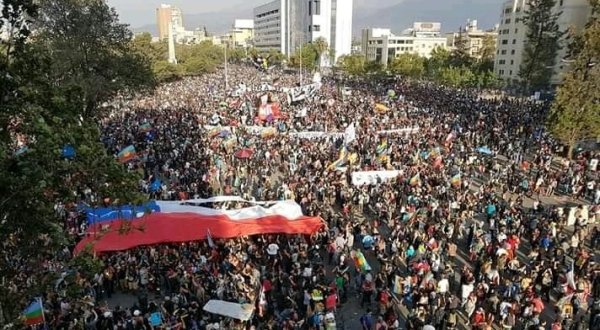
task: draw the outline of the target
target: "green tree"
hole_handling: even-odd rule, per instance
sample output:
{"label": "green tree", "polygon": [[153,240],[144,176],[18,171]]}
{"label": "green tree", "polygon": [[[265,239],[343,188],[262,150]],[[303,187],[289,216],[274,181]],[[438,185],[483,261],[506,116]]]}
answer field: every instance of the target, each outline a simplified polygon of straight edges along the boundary
{"label": "green tree", "polygon": [[82,115],[86,118],[93,116],[97,105],[109,100],[120,90],[136,88],[143,86],[152,86],[153,77],[150,65],[139,53],[132,51],[131,44],[132,34],[126,25],[119,22],[115,10],[108,7],[104,0],[39,0],[39,18],[35,20],[36,36],[36,44],[44,48],[51,57],[52,68],[51,77],[59,87],[72,91],[71,96],[81,98],[69,100],[75,103],[82,103],[84,110]]}
{"label": "green tree", "polygon": [[432,52],[430,57],[425,61],[426,74],[427,74],[429,78],[433,78],[434,79],[439,76],[440,69],[450,66],[450,52],[442,47],[436,47]]}
{"label": "green tree", "polygon": [[453,67],[445,67],[440,70],[438,78],[439,82],[448,86],[457,87],[474,87],[477,83],[477,78],[475,74],[468,68],[464,67],[459,68]]}
{"label": "green tree", "polygon": [[[104,63],[124,49],[120,42],[113,45],[101,43],[115,37],[107,26],[112,26],[114,17],[108,14],[89,21],[87,31],[94,31],[94,37],[81,38],[81,32],[67,26],[70,19],[52,16],[42,2],[41,11],[31,1],[5,0],[0,4],[0,29],[7,28],[13,32],[4,43],[8,49],[0,55],[0,154],[0,226],[0,277],[5,285],[0,286],[0,309],[9,322],[15,320],[30,298],[52,289],[56,277],[42,268],[44,262],[61,255],[60,251],[74,243],[65,235],[64,220],[54,209],[58,202],[69,207],[83,199],[85,190],[90,189],[97,197],[96,201],[108,200],[115,203],[142,202],[144,197],[136,193],[138,177],[131,174],[108,153],[100,141],[100,132],[95,120],[85,116],[96,111],[96,106],[88,111],[90,91],[86,86],[76,87],[71,79],[89,78],[94,74],[103,73],[102,80],[122,79],[125,83],[108,86],[110,93],[98,95],[93,102],[102,101],[111,94],[142,87],[132,83],[138,79],[135,72],[125,75],[120,69],[88,68],[81,63]],[[92,9],[82,2],[70,7],[74,26],[78,24],[80,13],[109,13],[95,4]],[[61,156],[61,148],[70,143],[76,150],[75,158],[67,159]],[[77,56],[89,46],[85,42],[103,46],[96,52],[89,51],[85,60]],[[67,43],[73,47],[73,58],[62,59],[56,54],[64,54]],[[47,33],[47,26],[66,28],[61,32]],[[72,78],[57,72],[59,67],[77,76]],[[30,36],[29,26],[41,27],[34,37]],[[143,62],[130,62],[132,69],[145,67]],[[85,76],[76,70],[88,70]],[[122,57],[117,58],[139,59],[139,57]],[[60,24],[51,19],[63,20]],[[26,148],[19,148],[22,143]]]}
{"label": "green tree", "polygon": [[315,40],[313,44],[314,48],[317,53],[318,69],[319,67],[320,70],[323,65],[323,58],[328,52],[329,46],[327,42],[323,37],[320,37]]}
{"label": "green tree", "polygon": [[468,36],[461,26],[458,33],[454,41],[454,47],[450,55],[449,60],[451,65],[455,67],[469,67],[472,63],[472,58],[470,54],[470,41]]}
{"label": "green tree", "polygon": [[396,57],[392,62],[390,68],[392,72],[408,77],[418,78],[422,76],[425,71],[425,59],[416,54],[403,53]]}
{"label": "green tree", "polygon": [[317,49],[313,43],[308,43],[299,48],[297,52],[292,55],[290,59],[290,66],[298,68],[302,65],[302,69],[308,72],[312,72],[316,69],[318,65],[318,61],[319,57]]}
{"label": "green tree", "polygon": [[559,88],[548,119],[548,128],[562,143],[568,147],[568,157],[572,159],[574,148],[578,142],[587,139],[594,139],[600,136],[600,76],[600,16],[600,4],[596,1],[591,1],[592,11],[589,21],[584,29],[570,44],[571,68],[563,75],[563,83]]}
{"label": "green tree", "polygon": [[364,74],[366,71],[366,60],[364,56],[357,54],[347,55],[341,56],[338,60],[337,66],[341,68],[343,72],[348,73],[346,74],[358,76]]}
{"label": "green tree", "polygon": [[496,42],[495,38],[491,35],[485,35],[482,40],[482,46],[479,52],[479,58],[476,64],[477,68],[476,71],[482,72],[493,71],[493,67],[495,54],[496,50]]}
{"label": "green tree", "polygon": [[523,21],[527,29],[522,63],[519,69],[519,77],[525,93],[537,90],[545,89],[549,88],[557,53],[560,49],[560,42],[564,33],[559,30],[559,26],[557,22],[561,14],[553,10],[556,4],[556,0],[530,0],[528,8],[525,13]]}

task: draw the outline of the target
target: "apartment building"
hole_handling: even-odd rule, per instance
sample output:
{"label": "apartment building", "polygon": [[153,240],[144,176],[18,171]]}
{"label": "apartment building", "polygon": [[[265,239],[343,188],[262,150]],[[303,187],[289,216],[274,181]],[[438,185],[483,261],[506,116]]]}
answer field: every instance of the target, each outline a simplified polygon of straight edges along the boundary
{"label": "apartment building", "polygon": [[260,51],[267,51],[271,49],[276,49],[287,55],[291,55],[299,49],[300,45],[322,38],[326,40],[329,46],[335,52],[334,60],[343,55],[351,53],[352,29],[352,9],[353,0],[277,0],[254,8],[254,46]]}
{"label": "apartment building", "polygon": [[[500,78],[511,84],[516,84],[519,80],[519,70],[521,65],[524,48],[526,41],[526,27],[523,22],[523,18],[528,8],[528,0],[511,0],[504,2],[500,16],[496,54],[494,64],[494,71]],[[591,10],[588,0],[557,0],[554,10],[561,13],[558,22],[560,30],[565,31],[569,30],[580,31],[586,23],[590,14]],[[562,60],[566,55],[568,45],[567,41],[562,41],[562,49],[558,52],[554,68],[554,73],[551,79],[551,85],[560,85],[562,73],[568,69],[568,64]]]}
{"label": "apartment building", "polygon": [[438,47],[446,48],[447,42],[447,38],[440,35],[441,23],[421,22],[415,22],[412,27],[404,31],[399,35],[393,34],[390,29],[382,28],[371,28],[363,29],[362,34],[362,51],[368,61],[375,61],[385,65],[389,64],[397,56],[404,53],[410,53],[429,58],[433,50]]}

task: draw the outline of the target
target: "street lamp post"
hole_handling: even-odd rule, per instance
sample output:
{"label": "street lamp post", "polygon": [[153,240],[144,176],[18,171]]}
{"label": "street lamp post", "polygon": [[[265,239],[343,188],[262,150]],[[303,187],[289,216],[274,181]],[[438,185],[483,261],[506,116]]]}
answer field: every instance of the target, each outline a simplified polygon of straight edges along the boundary
{"label": "street lamp post", "polygon": [[224,62],[225,78],[225,91],[226,93],[229,88],[228,79],[228,67],[227,50],[229,42],[227,41],[225,45],[224,55],[224,59],[225,63]]}

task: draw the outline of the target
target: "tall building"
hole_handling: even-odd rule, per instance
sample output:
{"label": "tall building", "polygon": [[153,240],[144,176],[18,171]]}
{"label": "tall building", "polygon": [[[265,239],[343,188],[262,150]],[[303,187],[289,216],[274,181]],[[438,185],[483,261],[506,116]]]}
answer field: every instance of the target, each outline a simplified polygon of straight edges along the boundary
{"label": "tall building", "polygon": [[477,58],[481,58],[481,51],[484,45],[484,40],[489,37],[494,47],[493,51],[495,52],[498,34],[498,26],[496,26],[492,29],[488,30],[480,30],[477,25],[477,20],[468,20],[466,25],[462,31],[446,33],[447,42],[447,46],[450,50],[454,48],[457,40],[462,36],[466,41],[466,45],[469,51],[470,56]]}
{"label": "tall building", "polygon": [[234,22],[233,28],[230,33],[231,37],[231,42],[234,47],[240,47],[244,48],[248,47],[252,44],[254,35],[254,21],[251,19],[236,19]]}
{"label": "tall building", "polygon": [[169,24],[171,24],[173,29],[175,33],[184,31],[185,29],[183,23],[182,13],[180,9],[166,4],[161,4],[156,10],[157,19],[158,35],[159,39],[162,40],[168,38],[169,34]]}
{"label": "tall building", "polygon": [[324,38],[327,42],[329,48],[334,50],[334,60],[337,60],[340,56],[351,53],[352,41],[352,20],[353,0],[276,0],[254,8],[254,45],[260,51],[267,51],[271,49],[276,49],[287,55],[291,55],[304,43],[313,42],[319,38]]}
{"label": "tall building", "polygon": [[[500,78],[511,84],[516,84],[519,80],[518,74],[522,59],[523,52],[526,39],[526,27],[523,22],[523,18],[528,7],[528,0],[507,0],[503,5],[500,20],[496,54],[494,64],[494,71]],[[587,21],[591,11],[591,8],[588,0],[557,0],[554,10],[561,13],[558,20],[559,30],[565,31],[572,29],[579,31],[583,28]],[[568,68],[568,64],[561,60],[566,56],[568,43],[563,40],[562,49],[558,52],[554,68],[554,73],[551,79],[551,85],[559,85],[561,81],[561,74]]]}
{"label": "tall building", "polygon": [[440,36],[441,23],[415,22],[413,27],[405,30],[399,35],[394,35],[390,29],[374,28],[363,29],[362,34],[362,51],[368,61],[375,61],[380,63],[386,65],[392,62],[394,58],[401,54],[408,53],[416,54],[423,57],[430,57],[433,50],[438,47],[442,48],[446,48],[447,38]]}

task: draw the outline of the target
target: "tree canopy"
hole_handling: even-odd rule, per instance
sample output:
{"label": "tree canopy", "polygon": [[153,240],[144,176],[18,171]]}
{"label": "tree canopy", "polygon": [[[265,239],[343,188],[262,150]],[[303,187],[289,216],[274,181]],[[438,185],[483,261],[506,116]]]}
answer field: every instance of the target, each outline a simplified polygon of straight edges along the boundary
{"label": "tree canopy", "polygon": [[[100,130],[95,119],[101,103],[120,93],[145,89],[153,83],[149,63],[132,49],[127,30],[103,1],[97,0],[40,1],[28,0],[6,0],[1,3],[0,28],[7,28],[12,32],[9,39],[3,41],[4,52],[0,55],[0,170],[0,242],[0,276],[6,285],[0,286],[0,307],[5,317],[13,321],[31,297],[39,295],[55,284],[55,274],[46,271],[42,266],[46,261],[64,257],[63,250],[73,243],[65,230],[65,210],[76,203],[101,204],[141,202],[144,196],[137,194],[138,177],[116,162],[114,155],[108,154],[100,141]],[[72,156],[64,156],[64,148],[73,148]],[[36,27],[36,33],[32,35],[28,27]],[[75,265],[74,272],[83,271]],[[75,283],[71,283],[76,293]]]}
{"label": "tree canopy", "polygon": [[561,14],[553,9],[556,4],[556,0],[530,0],[528,7],[522,20],[527,28],[526,39],[523,51],[523,59],[519,71],[519,75],[524,92],[528,93],[532,91],[547,89],[550,85],[550,81],[552,76],[557,54],[561,47],[560,42],[564,33],[559,30],[558,20]]}
{"label": "tree canopy", "polygon": [[572,158],[574,149],[577,143],[586,139],[594,139],[600,136],[600,76],[600,3],[592,1],[592,14],[589,21],[583,31],[573,39],[570,45],[570,70],[563,75],[563,83],[558,89],[557,95],[548,120],[548,128],[560,141],[568,147],[568,157]]}

